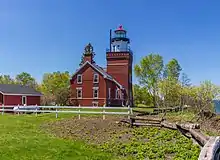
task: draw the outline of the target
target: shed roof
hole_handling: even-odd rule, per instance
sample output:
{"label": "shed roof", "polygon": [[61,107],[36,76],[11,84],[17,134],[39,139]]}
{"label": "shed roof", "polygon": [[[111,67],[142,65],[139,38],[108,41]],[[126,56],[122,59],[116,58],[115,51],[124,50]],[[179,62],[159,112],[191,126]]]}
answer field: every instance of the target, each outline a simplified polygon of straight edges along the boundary
{"label": "shed roof", "polygon": [[4,94],[5,95],[26,95],[39,96],[43,95],[41,93],[37,91],[33,88],[26,86],[15,84],[0,84],[0,93]]}

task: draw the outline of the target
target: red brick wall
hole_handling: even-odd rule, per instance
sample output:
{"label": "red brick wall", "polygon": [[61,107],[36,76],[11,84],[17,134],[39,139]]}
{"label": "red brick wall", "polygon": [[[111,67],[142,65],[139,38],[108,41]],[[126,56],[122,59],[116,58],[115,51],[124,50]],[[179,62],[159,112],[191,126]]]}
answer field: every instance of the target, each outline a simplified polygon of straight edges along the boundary
{"label": "red brick wall", "polygon": [[22,98],[21,97],[23,96],[17,95],[4,95],[4,105],[21,105],[22,103]]}
{"label": "red brick wall", "polygon": [[35,104],[40,105],[40,98],[42,97],[38,96],[27,96],[27,105],[37,105]]}
{"label": "red brick wall", "polygon": [[109,74],[117,81],[122,85],[124,86],[126,90],[126,94],[130,99],[132,102],[132,94],[130,98],[129,92],[132,92],[132,83],[130,83],[129,78],[130,74],[132,77],[132,55],[128,54],[130,53],[113,52],[111,53],[107,53],[106,58],[107,56],[107,70],[108,74]]}
{"label": "red brick wall", "polygon": [[[106,100],[106,83],[104,77],[99,73],[92,69],[90,65],[86,65],[79,73],[77,73],[82,75],[82,84],[77,84],[77,75],[74,76],[71,81],[71,86],[73,94],[71,98],[74,103],[73,105],[77,105],[79,104],[82,106],[92,106],[92,102],[98,102],[99,104],[99,106],[103,106]],[[82,99],[80,99],[76,100],[76,88],[78,87],[82,87]],[[93,87],[99,87],[99,99],[93,99]],[[93,83],[93,77],[94,73],[98,73],[99,75],[99,83]]]}
{"label": "red brick wall", "polygon": [[[22,96],[20,95],[4,95],[4,105],[22,105]],[[40,105],[40,96],[27,96],[27,105]]]}

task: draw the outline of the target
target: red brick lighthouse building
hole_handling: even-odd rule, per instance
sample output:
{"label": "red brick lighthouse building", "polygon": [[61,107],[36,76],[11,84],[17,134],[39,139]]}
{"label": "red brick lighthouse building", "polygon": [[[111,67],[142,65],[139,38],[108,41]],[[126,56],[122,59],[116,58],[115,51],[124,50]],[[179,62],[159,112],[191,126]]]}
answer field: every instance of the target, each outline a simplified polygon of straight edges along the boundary
{"label": "red brick lighthouse building", "polygon": [[113,36],[110,32],[110,49],[108,49],[106,53],[107,67],[103,68],[97,65],[94,60],[94,54],[92,45],[88,44],[85,49],[80,67],[74,74],[70,82],[71,84],[72,94],[70,100],[73,105],[90,106],[103,106],[104,104],[107,106],[122,106],[133,105],[132,80],[132,69],[133,55],[130,49],[130,39],[126,37],[127,31],[122,28],[124,27],[120,26],[114,31]]}

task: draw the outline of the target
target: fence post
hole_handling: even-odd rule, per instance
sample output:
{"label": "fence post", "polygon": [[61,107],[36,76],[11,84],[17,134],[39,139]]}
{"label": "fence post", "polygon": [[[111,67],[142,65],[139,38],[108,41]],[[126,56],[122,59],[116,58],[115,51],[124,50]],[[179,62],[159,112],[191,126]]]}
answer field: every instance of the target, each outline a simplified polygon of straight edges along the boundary
{"label": "fence post", "polygon": [[56,118],[58,118],[57,106],[56,104]]}
{"label": "fence post", "polygon": [[80,110],[80,103],[79,105],[79,112],[78,119],[81,119]]}
{"label": "fence post", "polygon": [[[105,109],[103,109],[103,120],[105,120]],[[106,106],[104,102],[103,108],[107,107]]]}
{"label": "fence post", "polygon": [[2,116],[4,113],[4,104],[2,104]]}
{"label": "fence post", "polygon": [[18,115],[20,115],[19,107],[19,103],[18,106]]}
{"label": "fence post", "polygon": [[130,119],[131,109],[129,104],[128,107],[128,119]]}
{"label": "fence post", "polygon": [[36,117],[38,113],[37,110],[37,103],[36,105],[35,113]]}

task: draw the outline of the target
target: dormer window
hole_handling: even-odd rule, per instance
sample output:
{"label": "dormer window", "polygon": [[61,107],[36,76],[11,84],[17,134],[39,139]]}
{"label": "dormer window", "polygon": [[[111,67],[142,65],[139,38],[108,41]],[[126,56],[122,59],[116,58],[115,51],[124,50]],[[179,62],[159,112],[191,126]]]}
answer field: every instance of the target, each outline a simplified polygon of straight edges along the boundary
{"label": "dormer window", "polygon": [[99,83],[99,75],[98,74],[94,74],[93,79],[93,83]]}
{"label": "dormer window", "polygon": [[77,84],[82,84],[82,76],[83,75],[79,74],[77,76]]}

